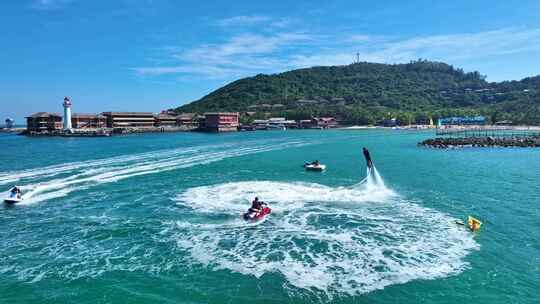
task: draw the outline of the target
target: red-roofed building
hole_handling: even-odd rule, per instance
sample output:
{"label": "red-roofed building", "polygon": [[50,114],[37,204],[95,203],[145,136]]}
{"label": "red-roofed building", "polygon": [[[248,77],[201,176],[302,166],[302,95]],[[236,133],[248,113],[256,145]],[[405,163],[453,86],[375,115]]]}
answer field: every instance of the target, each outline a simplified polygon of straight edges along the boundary
{"label": "red-roofed building", "polygon": [[335,118],[331,117],[316,117],[311,119],[313,128],[314,127],[327,129],[328,128],[333,128],[337,127],[338,124]]}
{"label": "red-roofed building", "polygon": [[239,114],[236,112],[232,113],[228,112],[220,112],[216,113],[204,113],[205,119],[205,130],[212,132],[226,132],[237,131],[239,126]]}

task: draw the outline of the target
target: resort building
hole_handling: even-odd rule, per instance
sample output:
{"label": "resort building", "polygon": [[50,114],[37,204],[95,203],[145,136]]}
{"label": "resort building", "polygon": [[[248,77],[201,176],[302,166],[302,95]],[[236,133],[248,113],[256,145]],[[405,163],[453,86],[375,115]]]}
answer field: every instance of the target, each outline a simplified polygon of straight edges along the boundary
{"label": "resort building", "polygon": [[188,129],[195,129],[199,127],[199,120],[197,115],[193,113],[183,113],[177,116],[176,117],[176,124],[179,126],[184,127]]}
{"label": "resort building", "polygon": [[378,125],[385,127],[396,127],[398,124],[398,120],[396,118],[393,118],[389,119],[385,119],[379,122],[378,121]]}
{"label": "resort building", "polygon": [[48,131],[61,130],[63,126],[62,123],[62,116],[56,113],[40,112],[32,114],[31,116],[26,117],[27,121],[27,131],[34,132],[41,132]]}
{"label": "resort building", "polygon": [[312,125],[315,128],[321,128],[325,129],[329,128],[333,128],[337,127],[338,124],[335,118],[331,117],[315,117],[311,119]]}
{"label": "resort building", "polygon": [[298,123],[298,128],[304,129],[308,129],[312,128],[312,121],[309,119],[305,120],[299,120]]}
{"label": "resort building", "polygon": [[159,114],[155,116],[155,125],[158,127],[175,127],[176,125],[176,116],[174,116],[167,114]]}
{"label": "resort building", "polygon": [[105,128],[107,119],[106,117],[100,114],[80,114],[76,113],[71,116],[71,120],[72,128],[76,129],[99,128]]}
{"label": "resort building", "polygon": [[275,118],[271,118],[264,120],[254,120],[253,122],[253,126],[257,129],[278,129],[293,128],[297,128],[297,122],[293,120],[286,120],[286,118],[282,117],[273,117]]}
{"label": "resort building", "polygon": [[154,114],[150,112],[105,112],[101,113],[107,118],[107,128],[115,128],[138,127],[154,127],[155,122]]}
{"label": "resort building", "polygon": [[484,125],[486,124],[486,120],[484,116],[475,116],[473,117],[457,117],[439,118],[438,121],[438,125],[439,127],[444,126],[455,125],[459,126]]}
{"label": "resort building", "polygon": [[176,116],[177,113],[174,110],[170,109],[168,110],[163,110],[159,113],[162,114],[163,114],[171,116]]}
{"label": "resort building", "polygon": [[218,113],[204,113],[205,118],[205,122],[204,124],[205,130],[212,132],[224,132],[237,131],[239,126],[239,115],[236,111],[235,113],[220,112]]}

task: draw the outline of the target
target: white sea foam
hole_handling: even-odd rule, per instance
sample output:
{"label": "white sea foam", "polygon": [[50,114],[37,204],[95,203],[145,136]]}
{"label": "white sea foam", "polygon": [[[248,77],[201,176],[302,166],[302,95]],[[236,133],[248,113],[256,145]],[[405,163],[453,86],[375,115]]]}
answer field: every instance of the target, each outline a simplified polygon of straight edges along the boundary
{"label": "white sea foam", "polygon": [[[478,247],[470,235],[452,223],[453,219],[442,213],[408,202],[386,186],[375,169],[362,183],[349,187],[332,187],[311,183],[256,181],[239,182],[193,188],[177,195],[178,204],[191,209],[198,221],[192,220],[166,222],[159,236],[148,232],[140,238],[154,240],[153,246],[129,239],[111,239],[115,230],[139,234],[141,224],[107,216],[78,219],[77,224],[88,222],[82,228],[54,239],[36,238],[19,242],[17,236],[6,240],[6,248],[26,247],[36,254],[32,260],[28,259],[26,250],[15,250],[9,255],[0,256],[0,274],[9,275],[26,282],[37,282],[50,276],[71,280],[98,277],[110,271],[140,271],[152,273],[167,271],[175,267],[199,264],[214,270],[223,269],[260,278],[266,275],[281,275],[292,292],[312,291],[324,293],[330,297],[336,294],[358,294],[417,279],[431,279],[455,274],[468,267],[464,258],[469,251]],[[74,191],[139,175],[150,174],[213,162],[232,157],[303,145],[297,142],[269,143],[245,143],[241,148],[226,146],[201,148],[195,152],[182,149],[107,159],[82,163],[25,171],[23,189],[26,204],[64,195]],[[247,207],[255,195],[270,203],[273,212],[265,223],[247,224],[238,217]],[[203,220],[216,214],[226,217],[221,223]],[[50,173],[45,178],[37,173],[46,171]]]}
{"label": "white sea foam", "polygon": [[[64,280],[71,280],[95,278],[112,271],[141,271],[151,273],[166,271],[176,264],[173,256],[171,260],[163,262],[163,252],[159,252],[152,246],[142,246],[139,241],[127,241],[119,238],[112,240],[111,233],[127,231],[135,231],[140,232],[138,225],[122,219],[105,216],[100,218],[80,218],[79,221],[87,224],[86,229],[76,229],[62,235],[55,239],[29,238],[21,245],[15,238],[6,244],[13,248],[20,248],[11,252],[10,256],[0,255],[0,274],[9,275],[23,282],[36,283],[47,277],[60,278]],[[28,259],[28,250],[32,251],[32,258]]]}
{"label": "white sea foam", "polygon": [[125,164],[125,163],[149,160],[157,158],[166,158],[172,156],[178,156],[184,154],[194,153],[205,149],[202,147],[200,148],[182,148],[156,151],[131,155],[127,155],[108,158],[77,162],[66,163],[38,168],[16,171],[0,172],[0,185],[5,184],[10,184],[20,180],[26,180],[36,178],[50,177],[67,173],[86,168],[94,168],[102,166],[108,166],[118,164]]}
{"label": "white sea foam", "polygon": [[22,188],[24,200],[22,204],[30,204],[66,195],[71,192],[100,184],[113,182],[132,177],[151,174],[212,163],[228,158],[304,145],[304,143],[292,141],[288,142],[268,142],[264,143],[246,142],[239,147],[231,144],[207,146],[196,148],[182,148],[109,158],[75,163],[71,163],[14,172],[0,173],[0,184],[10,183],[14,181],[23,181]]}
{"label": "white sea foam", "polygon": [[178,203],[191,208],[202,216],[209,213],[237,215],[249,206],[249,202],[255,195],[270,203],[273,212],[266,223],[247,230],[240,219],[222,224],[201,224],[182,221],[169,225],[166,233],[177,242],[178,247],[188,251],[194,261],[213,269],[224,269],[257,277],[272,273],[281,275],[292,288],[322,292],[331,297],[337,293],[358,294],[417,279],[431,279],[456,274],[468,266],[463,259],[469,251],[478,247],[468,233],[452,224],[452,219],[445,214],[405,201],[385,186],[375,170],[363,183],[347,188],[334,188],[317,184],[262,181],[242,182],[192,188],[177,196]]}

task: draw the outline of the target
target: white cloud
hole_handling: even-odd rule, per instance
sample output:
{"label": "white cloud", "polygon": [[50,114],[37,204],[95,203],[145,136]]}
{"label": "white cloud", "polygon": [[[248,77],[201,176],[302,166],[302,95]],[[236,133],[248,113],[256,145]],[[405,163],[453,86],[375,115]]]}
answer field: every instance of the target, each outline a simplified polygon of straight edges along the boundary
{"label": "white cloud", "polygon": [[290,26],[294,23],[294,19],[280,17],[278,18],[260,15],[242,15],[238,16],[235,16],[228,18],[218,20],[214,23],[223,28],[232,29],[243,29],[247,27],[254,26],[258,26],[259,28],[263,28],[267,30],[282,29],[286,28]]}
{"label": "white cloud", "polygon": [[540,50],[540,29],[508,28],[491,31],[415,37],[403,39],[355,34],[330,37],[299,32],[257,33],[234,35],[223,43],[204,44],[174,55],[179,64],[172,67],[156,67],[134,68],[140,75],[184,74],[197,75],[207,78],[215,78],[232,79],[260,73],[272,73],[296,68],[326,65],[343,65],[355,62],[357,52],[361,61],[385,63],[401,63],[420,58],[444,61],[458,61],[489,58],[491,56],[503,56],[516,53]]}
{"label": "white cloud", "polygon": [[258,23],[266,22],[271,20],[271,18],[266,16],[251,15],[249,16],[236,16],[219,20],[216,23],[220,26],[226,27],[233,26],[241,26],[250,25]]}
{"label": "white cloud", "polygon": [[151,67],[133,68],[133,70],[142,75],[157,75],[187,73],[194,74],[200,74],[205,76],[214,78],[225,77],[238,77],[245,76],[246,74],[283,69],[289,67],[286,60],[272,55],[283,51],[290,48],[298,47],[305,43],[309,44],[314,39],[312,36],[302,33],[280,33],[271,35],[249,34],[243,34],[234,36],[226,42],[221,44],[208,44],[197,47],[172,56],[184,65],[168,67]]}
{"label": "white cloud", "polygon": [[346,40],[346,41],[351,42],[365,42],[370,40],[371,38],[371,37],[367,35],[357,34],[352,34],[354,35],[350,35]]}
{"label": "white cloud", "polygon": [[[319,65],[341,65],[351,63],[357,51],[361,61],[385,63],[401,63],[420,58],[444,61],[467,60],[512,54],[522,52],[540,50],[540,29],[526,29],[508,28],[499,30],[481,32],[417,37],[406,39],[373,39],[368,43],[355,44],[355,39],[348,38],[350,45],[344,45],[313,55],[306,56],[298,55],[289,57],[293,66],[304,67]],[[339,49],[345,49],[350,51],[345,53]]]}
{"label": "white cloud", "polygon": [[288,44],[292,44],[304,41],[308,41],[312,39],[312,37],[308,35],[300,33],[280,33],[275,35],[245,34],[234,36],[227,42],[222,44],[216,44],[204,45],[200,47],[192,49],[185,53],[175,56],[180,59],[187,58],[193,60],[219,60],[236,55],[252,55],[270,53],[275,51],[282,47],[286,47]]}
{"label": "white cloud", "polygon": [[199,74],[212,79],[222,79],[226,78],[230,75],[234,75],[234,71],[225,68],[221,68],[217,66],[207,65],[184,65],[180,66],[160,67],[153,67],[131,68],[135,72],[140,75],[158,76],[162,75],[175,74]]}

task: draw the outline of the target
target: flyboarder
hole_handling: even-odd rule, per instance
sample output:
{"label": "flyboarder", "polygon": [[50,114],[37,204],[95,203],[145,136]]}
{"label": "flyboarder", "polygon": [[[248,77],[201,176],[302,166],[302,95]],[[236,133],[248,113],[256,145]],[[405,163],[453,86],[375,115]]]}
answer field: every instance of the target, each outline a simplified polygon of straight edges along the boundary
{"label": "flyboarder", "polygon": [[373,163],[369,152],[367,148],[363,147],[363,153],[366,160],[366,164],[369,169],[371,170],[373,167]]}

